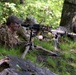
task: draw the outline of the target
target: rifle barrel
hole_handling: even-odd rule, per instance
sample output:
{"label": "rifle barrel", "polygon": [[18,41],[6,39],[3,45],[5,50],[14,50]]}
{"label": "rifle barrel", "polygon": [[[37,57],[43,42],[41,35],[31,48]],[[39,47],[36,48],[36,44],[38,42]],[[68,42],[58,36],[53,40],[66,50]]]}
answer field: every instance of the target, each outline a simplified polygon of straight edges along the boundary
{"label": "rifle barrel", "polygon": [[67,35],[76,36],[76,34],[74,33],[68,33],[69,34]]}
{"label": "rifle barrel", "polygon": [[65,34],[65,31],[59,30],[51,30],[52,34],[53,33]]}

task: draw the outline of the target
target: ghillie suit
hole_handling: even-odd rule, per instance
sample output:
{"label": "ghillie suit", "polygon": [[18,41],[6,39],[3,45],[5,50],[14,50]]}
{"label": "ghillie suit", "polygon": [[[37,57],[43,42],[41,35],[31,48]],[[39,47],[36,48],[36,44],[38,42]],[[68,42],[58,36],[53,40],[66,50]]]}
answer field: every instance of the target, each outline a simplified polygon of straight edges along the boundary
{"label": "ghillie suit", "polygon": [[[0,44],[1,46],[4,46],[9,48],[15,48],[17,46],[22,44],[25,42],[23,40],[25,39],[25,35],[22,36],[22,38],[21,37],[19,38],[19,36],[17,35],[17,32],[12,33],[11,30],[6,25],[4,25],[0,27]],[[22,32],[21,33],[18,33],[20,35]],[[21,40],[20,40],[21,39]]]}
{"label": "ghillie suit", "polygon": [[[6,24],[5,24],[1,26],[0,27],[0,45],[10,48],[14,48],[18,46],[23,46],[24,43],[24,46],[27,41],[28,43],[29,36],[28,36],[26,28],[21,26],[19,28],[16,32],[12,34],[11,30],[10,30]],[[26,18],[25,23],[28,24],[26,23],[32,24],[36,24],[37,23],[35,19],[33,18],[35,17],[29,16],[27,17]]]}
{"label": "ghillie suit", "polygon": [[26,24],[30,24],[31,25],[35,24],[39,24],[33,16],[27,16],[24,22]]}

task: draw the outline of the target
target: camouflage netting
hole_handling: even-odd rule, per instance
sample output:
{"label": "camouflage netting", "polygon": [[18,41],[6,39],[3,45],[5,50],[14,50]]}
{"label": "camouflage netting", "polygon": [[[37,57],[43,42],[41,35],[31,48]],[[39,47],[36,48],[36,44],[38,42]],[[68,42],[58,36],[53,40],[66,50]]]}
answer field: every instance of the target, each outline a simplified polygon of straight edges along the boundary
{"label": "camouflage netting", "polygon": [[12,56],[7,56],[1,60],[0,61],[0,75],[57,75],[53,73],[48,70],[41,68],[38,66],[37,66],[33,63],[28,60],[26,60]]}

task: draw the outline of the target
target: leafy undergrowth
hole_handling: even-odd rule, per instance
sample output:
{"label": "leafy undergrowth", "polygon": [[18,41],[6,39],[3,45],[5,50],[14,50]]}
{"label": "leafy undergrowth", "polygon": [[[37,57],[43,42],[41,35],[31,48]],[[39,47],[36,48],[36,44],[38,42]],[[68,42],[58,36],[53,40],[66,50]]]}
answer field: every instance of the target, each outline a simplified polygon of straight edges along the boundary
{"label": "leafy undergrowth", "polygon": [[[55,73],[59,75],[76,75],[76,41],[69,40],[68,38],[63,38],[60,40],[59,47],[60,49],[57,51],[58,55],[59,56],[52,56],[48,54],[48,53],[41,50],[30,50],[27,54],[25,58],[26,59],[28,59],[32,61],[36,64],[44,68],[46,68]],[[19,57],[21,57],[22,53],[21,53],[20,49],[17,48],[16,50],[12,49],[13,50],[9,50],[2,48],[0,48],[0,59],[4,56],[9,55],[13,55]],[[53,42],[51,41],[48,42],[35,40],[35,44],[39,45],[43,47],[52,51],[54,51],[54,49]]]}

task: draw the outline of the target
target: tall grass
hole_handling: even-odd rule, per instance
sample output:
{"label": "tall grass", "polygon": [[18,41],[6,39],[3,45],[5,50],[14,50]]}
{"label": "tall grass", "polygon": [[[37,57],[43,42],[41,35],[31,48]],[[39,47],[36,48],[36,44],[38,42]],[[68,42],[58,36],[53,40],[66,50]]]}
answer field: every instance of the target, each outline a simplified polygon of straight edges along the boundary
{"label": "tall grass", "polygon": [[[59,75],[76,75],[76,42],[74,41],[69,40],[64,38],[63,38],[59,45],[60,47],[60,53],[57,53],[60,55],[56,57],[53,56],[49,56],[43,55],[47,58],[43,60],[45,61],[42,61],[38,62],[37,56],[43,54],[39,52],[41,51],[34,50],[30,50],[26,55],[25,59],[29,59],[30,60],[36,64],[42,67],[45,67],[49,69],[53,72]],[[21,54],[20,48],[14,49],[9,49],[9,50],[5,48],[1,47],[0,48],[0,59],[5,56],[8,55],[13,55],[19,57],[21,57],[22,53]],[[35,44],[43,47],[49,50],[53,50],[54,51],[53,41],[48,42],[46,41],[40,41],[36,39],[34,41]],[[64,41],[63,42],[64,39],[66,40]]]}
{"label": "tall grass", "polygon": [[8,49],[4,47],[0,47],[0,58],[1,58],[8,55],[19,56],[17,57],[21,56],[20,49]]}

